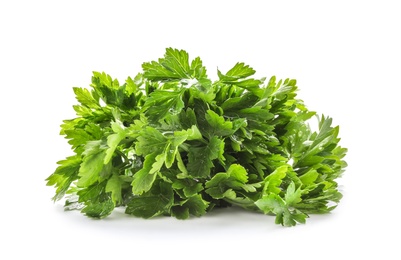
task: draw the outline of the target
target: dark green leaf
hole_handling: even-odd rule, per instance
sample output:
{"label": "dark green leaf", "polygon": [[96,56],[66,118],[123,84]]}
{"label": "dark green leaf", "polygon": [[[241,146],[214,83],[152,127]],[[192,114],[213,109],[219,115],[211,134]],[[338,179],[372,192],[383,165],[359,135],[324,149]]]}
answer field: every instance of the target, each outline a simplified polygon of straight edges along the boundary
{"label": "dark green leaf", "polygon": [[228,121],[226,121],[223,117],[218,115],[218,114],[211,110],[207,110],[206,113],[205,118],[207,122],[209,125],[209,127],[203,129],[206,133],[209,139],[213,137],[214,136],[225,136],[229,135],[233,133],[233,126],[232,122]]}
{"label": "dark green leaf", "polygon": [[104,202],[91,203],[83,208],[81,211],[84,214],[89,217],[96,218],[103,218],[108,216],[109,215],[110,215],[114,208],[114,204],[113,201],[109,200],[108,200]]}
{"label": "dark green leaf", "polygon": [[188,162],[187,166],[188,174],[194,177],[206,177],[210,175],[210,170],[214,165],[212,160],[218,159],[222,149],[224,149],[224,142],[220,139],[216,137],[212,137],[206,145],[195,147],[190,147],[188,155]]}
{"label": "dark green leaf", "polygon": [[189,198],[183,205],[185,207],[189,209],[189,213],[192,215],[199,217],[205,214],[209,203],[207,201],[203,200],[202,196],[198,194]]}
{"label": "dark green leaf", "polygon": [[171,206],[173,202],[173,192],[170,184],[166,183],[160,182],[159,187],[154,191],[148,194],[144,194],[144,196],[137,196],[131,199],[127,206],[126,211],[127,214],[133,215],[138,217],[149,218],[162,214],[165,212],[169,212]]}

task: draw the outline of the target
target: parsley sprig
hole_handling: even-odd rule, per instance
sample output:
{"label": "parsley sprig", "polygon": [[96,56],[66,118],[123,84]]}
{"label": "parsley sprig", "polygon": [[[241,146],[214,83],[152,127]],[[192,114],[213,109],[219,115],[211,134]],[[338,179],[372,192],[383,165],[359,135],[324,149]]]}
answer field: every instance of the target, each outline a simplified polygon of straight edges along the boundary
{"label": "parsley sprig", "polygon": [[238,63],[226,73],[217,70],[218,81],[210,80],[200,58],[190,61],[187,51],[167,48],[164,57],[156,61],[142,63],[143,71],[133,78],[129,77],[123,84],[104,73],[93,72],[91,89],[74,87],[74,92],[79,103],[73,106],[78,117],[63,121],[60,134],[65,136],[75,154],[58,162],[58,166],[54,173],[47,178],[47,184],[56,188],[54,201],[66,198],[65,209],[77,209],[89,217],[103,218],[109,215],[115,207],[124,206],[127,214],[145,218],[168,214],[182,220],[194,216],[202,216],[216,207],[225,207],[233,205],[246,209],[275,215],[277,224],[291,226],[303,223],[310,213],[326,213],[334,209],[341,198],[336,179],[341,176],[346,164],[343,159],[347,150],[339,146],[339,126],[333,127],[331,117],[318,116],[318,130],[312,131],[307,121],[317,114],[308,110],[301,100],[296,98],[296,81],[292,79],[278,80],[273,76],[269,80],[250,78],[256,71],[243,63]]}

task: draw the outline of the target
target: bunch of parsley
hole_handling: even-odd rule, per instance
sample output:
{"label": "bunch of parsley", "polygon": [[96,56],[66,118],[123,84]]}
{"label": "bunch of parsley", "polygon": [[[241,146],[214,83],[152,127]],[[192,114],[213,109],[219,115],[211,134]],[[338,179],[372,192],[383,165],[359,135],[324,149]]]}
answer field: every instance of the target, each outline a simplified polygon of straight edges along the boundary
{"label": "bunch of parsley", "polygon": [[55,201],[66,197],[65,210],[78,209],[85,215],[95,218],[103,218],[109,215],[115,207],[124,206],[127,214],[147,218],[163,215],[173,216],[179,219],[186,219],[192,216],[201,216],[216,207],[238,206],[246,209],[275,215],[277,224],[289,226],[304,222],[310,213],[325,213],[332,210],[342,197],[336,181],[347,165],[343,159],[347,149],[339,147],[339,126],[332,127],[332,118],[320,116],[317,131],[312,131],[307,121],[316,114],[306,108],[302,101],[296,98],[296,80],[278,80],[272,76],[270,80],[249,78],[256,72],[244,63],[238,63],[225,74],[217,70],[219,80],[213,82],[207,77],[206,70],[199,56],[191,61],[186,51],[167,48],[164,58],[155,61],[143,63],[143,71],[133,78],[128,77],[123,85],[104,73],[93,72],[91,89],[74,87],[74,91],[79,104],[73,106],[78,118],[63,121],[61,132],[68,140],[75,154],[59,162],[56,171],[46,179],[48,185],[56,187]]}

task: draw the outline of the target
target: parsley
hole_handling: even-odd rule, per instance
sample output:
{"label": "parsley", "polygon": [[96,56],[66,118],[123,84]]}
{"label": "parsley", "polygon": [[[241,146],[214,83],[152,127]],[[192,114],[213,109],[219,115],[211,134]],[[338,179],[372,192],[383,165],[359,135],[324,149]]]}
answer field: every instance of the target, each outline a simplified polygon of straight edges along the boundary
{"label": "parsley", "polygon": [[129,78],[122,84],[104,73],[93,72],[91,89],[74,87],[74,92],[79,103],[73,106],[78,118],[63,121],[60,134],[65,136],[75,154],[58,162],[58,166],[54,173],[47,178],[47,185],[56,187],[55,201],[66,197],[65,209],[78,209],[88,217],[103,218],[109,215],[115,207],[125,206],[127,214],[148,218],[160,215],[170,215],[180,219],[204,215],[215,207],[224,207],[234,205],[247,209],[275,215],[277,224],[291,226],[303,223],[310,213],[326,213],[334,209],[342,196],[337,187],[337,180],[347,165],[343,159],[347,150],[339,146],[339,126],[333,127],[331,117],[318,116],[319,126],[316,131],[312,131],[307,121],[317,113],[308,110],[301,100],[296,98],[296,81],[291,79],[277,81],[274,76],[267,80],[250,78],[256,71],[243,63],[238,63],[226,73],[217,70],[219,80],[213,82],[207,77],[206,70],[199,56],[191,61],[186,51],[167,48],[165,56],[157,61],[147,62],[142,65],[143,71],[133,78]]}

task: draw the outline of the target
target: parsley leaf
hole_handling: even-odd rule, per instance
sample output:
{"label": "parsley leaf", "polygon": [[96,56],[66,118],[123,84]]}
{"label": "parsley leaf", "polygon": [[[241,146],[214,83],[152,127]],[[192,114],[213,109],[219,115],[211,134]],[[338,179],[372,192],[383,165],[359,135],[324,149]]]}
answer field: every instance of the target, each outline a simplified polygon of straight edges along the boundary
{"label": "parsley leaf", "polygon": [[149,218],[162,214],[169,211],[170,207],[172,206],[173,198],[174,193],[171,187],[168,183],[160,182],[154,185],[152,190],[146,193],[141,196],[136,196],[131,199],[127,206],[126,211],[127,214],[130,214],[138,217]]}
{"label": "parsley leaf", "polygon": [[74,155],[76,156],[71,156],[64,160],[57,162],[60,166],[56,170],[54,173],[47,178],[47,185],[51,186],[55,185],[57,187],[56,194],[53,198],[54,201],[61,199],[65,194],[68,189],[74,180],[78,179],[78,172],[80,168],[81,160],[80,156]]}
{"label": "parsley leaf", "polygon": [[146,99],[144,107],[145,113],[151,121],[156,123],[160,120],[164,118],[169,114],[179,114],[184,107],[185,106],[182,98],[184,91],[182,90],[180,91],[156,91],[150,94],[149,98]]}
{"label": "parsley leaf", "polygon": [[193,177],[209,177],[211,169],[214,165],[212,161],[218,158],[224,149],[224,144],[223,140],[219,139],[219,138],[215,136],[210,139],[208,143],[198,146],[193,146],[189,148],[188,155],[188,162],[187,166],[188,174]]}
{"label": "parsley leaf", "polygon": [[98,181],[100,172],[102,171],[104,164],[104,159],[106,155],[105,150],[100,147],[102,146],[101,142],[92,141],[87,143],[82,164],[80,166],[78,176],[80,177],[77,184],[78,186],[83,187],[88,186]]}

